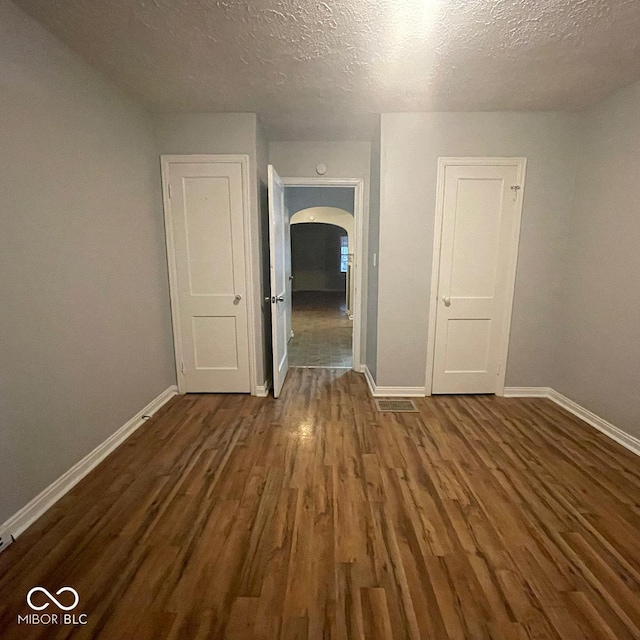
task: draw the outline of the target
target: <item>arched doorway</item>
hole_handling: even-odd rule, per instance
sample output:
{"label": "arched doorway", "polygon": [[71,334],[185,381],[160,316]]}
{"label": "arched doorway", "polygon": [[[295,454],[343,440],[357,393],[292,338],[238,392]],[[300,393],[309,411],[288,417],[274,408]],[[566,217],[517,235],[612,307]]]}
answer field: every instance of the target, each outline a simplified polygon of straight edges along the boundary
{"label": "arched doorway", "polygon": [[345,274],[345,298],[346,312],[350,319],[353,320],[353,295],[354,283],[352,275],[354,236],[354,216],[346,210],[334,207],[312,207],[296,212],[291,218],[290,222],[293,230],[293,225],[302,224],[323,224],[337,226],[345,232],[340,236],[347,239],[341,241],[340,250],[340,271]]}

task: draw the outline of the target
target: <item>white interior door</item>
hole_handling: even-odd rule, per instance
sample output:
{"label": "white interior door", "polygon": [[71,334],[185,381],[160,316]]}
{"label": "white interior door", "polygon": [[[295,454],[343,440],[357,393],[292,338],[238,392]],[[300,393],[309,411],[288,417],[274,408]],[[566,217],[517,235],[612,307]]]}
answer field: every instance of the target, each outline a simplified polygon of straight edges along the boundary
{"label": "white interior door", "polygon": [[179,387],[182,392],[250,392],[250,379],[246,289],[243,170],[241,162],[207,162],[165,158],[163,164],[166,200],[165,204],[168,251],[171,274],[172,301]]}
{"label": "white interior door", "polygon": [[272,322],[273,378],[273,392],[275,398],[279,396],[288,371],[288,356],[287,345],[289,338],[287,316],[288,297],[287,292],[287,283],[286,246],[284,188],[280,178],[272,165],[268,165],[269,214],[270,271]]}
{"label": "white interior door", "polygon": [[521,165],[517,159],[511,164],[493,164],[489,158],[485,164],[441,165],[442,197],[442,221],[438,283],[432,393],[496,393],[505,357],[510,321],[519,225],[522,184]]}

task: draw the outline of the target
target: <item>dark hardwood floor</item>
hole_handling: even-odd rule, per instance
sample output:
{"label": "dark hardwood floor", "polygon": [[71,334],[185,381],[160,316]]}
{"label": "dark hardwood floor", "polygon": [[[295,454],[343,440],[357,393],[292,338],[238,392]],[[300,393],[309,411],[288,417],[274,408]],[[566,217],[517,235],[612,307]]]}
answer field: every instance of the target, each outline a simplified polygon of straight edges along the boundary
{"label": "dark hardwood floor", "polygon": [[[191,395],[175,398],[0,556],[0,638],[229,639],[325,638],[500,639],[640,638],[640,459],[546,400],[471,396],[444,396],[417,400],[420,414],[378,414],[361,375],[347,370],[293,369],[279,401],[236,395]],[[15,619],[30,612],[24,597],[37,584],[54,593],[64,585],[77,589],[86,626],[28,627]]]}

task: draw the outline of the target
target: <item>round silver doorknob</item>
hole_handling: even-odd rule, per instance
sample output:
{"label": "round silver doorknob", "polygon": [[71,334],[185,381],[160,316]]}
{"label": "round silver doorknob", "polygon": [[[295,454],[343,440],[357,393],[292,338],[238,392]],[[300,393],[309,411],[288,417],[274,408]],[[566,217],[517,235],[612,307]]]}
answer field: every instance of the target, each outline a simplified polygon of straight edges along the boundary
{"label": "round silver doorknob", "polygon": [[445,306],[448,307],[451,305],[451,301],[450,297],[446,297],[446,296],[442,298]]}

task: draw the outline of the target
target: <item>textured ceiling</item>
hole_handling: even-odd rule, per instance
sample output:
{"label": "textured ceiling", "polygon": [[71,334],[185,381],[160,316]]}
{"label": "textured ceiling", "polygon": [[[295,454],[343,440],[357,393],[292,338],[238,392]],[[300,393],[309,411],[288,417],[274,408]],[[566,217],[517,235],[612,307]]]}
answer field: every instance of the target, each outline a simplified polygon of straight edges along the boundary
{"label": "textured ceiling", "polygon": [[640,0],[262,0],[15,0],[18,4],[89,62],[157,111],[226,111],[257,112],[272,139],[368,138],[377,112],[580,109],[640,76]]}

